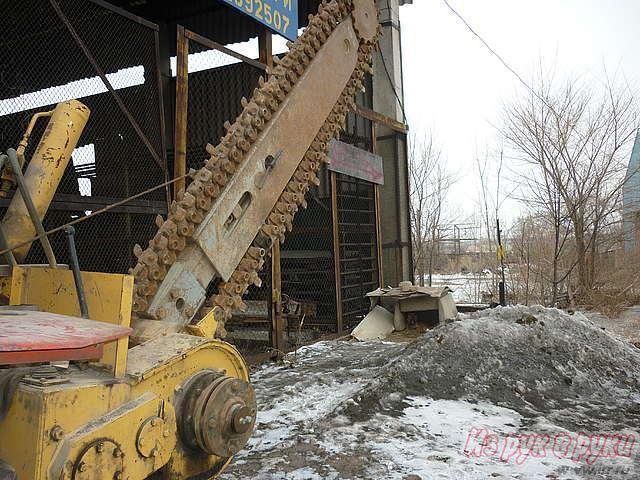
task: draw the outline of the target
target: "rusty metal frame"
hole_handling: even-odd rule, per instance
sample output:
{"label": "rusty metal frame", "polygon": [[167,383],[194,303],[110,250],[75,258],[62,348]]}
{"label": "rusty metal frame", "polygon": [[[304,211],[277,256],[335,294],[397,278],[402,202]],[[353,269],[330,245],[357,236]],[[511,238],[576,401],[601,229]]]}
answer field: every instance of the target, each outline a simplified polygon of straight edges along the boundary
{"label": "rusty metal frame", "polygon": [[277,240],[272,247],[270,267],[271,265],[270,308],[269,316],[271,321],[270,326],[270,336],[271,346],[276,352],[276,356],[279,356],[285,349],[283,338],[284,332],[284,324],[282,312],[282,301],[281,270],[280,244]]}
{"label": "rusty metal frame", "polygon": [[331,194],[331,204],[332,226],[333,246],[334,270],[336,307],[336,330],[339,335],[343,332],[342,303],[341,278],[340,252],[338,207],[337,200],[337,189],[336,172],[330,170]]}
{"label": "rusty metal frame", "polygon": [[[189,44],[193,42],[210,49],[217,50],[242,62],[264,71],[272,64],[272,45],[270,32],[266,29],[259,35],[259,60],[254,60],[227,48],[212,40],[187,29],[181,25],[177,25],[176,94],[174,128],[174,179],[186,174],[187,164],[186,154],[188,135],[188,85],[189,79],[188,66]],[[273,244],[271,254],[271,277],[269,311],[270,336],[271,346],[277,354],[285,349],[284,340],[284,323],[282,315],[280,245]],[[174,192],[185,188],[184,179],[175,183]]]}
{"label": "rusty metal frame", "polygon": [[[413,260],[413,244],[411,240],[411,227],[410,204],[410,187],[409,180],[408,161],[403,166],[406,171],[405,179],[406,185],[406,197],[405,201],[407,206],[406,211],[406,219],[408,231],[408,236],[407,240],[408,248],[408,266],[410,279],[415,283],[415,278],[413,278],[414,267]],[[404,148],[404,158],[408,160],[408,143],[407,132],[401,133],[397,135],[401,136]]]}
{"label": "rusty metal frame", "polygon": [[[271,57],[271,42],[266,40],[266,36],[260,37],[261,61],[257,61],[236,52],[208,38],[189,30],[181,25],[177,25],[176,93],[174,127],[174,159],[173,178],[183,177],[186,172],[186,153],[188,133],[187,119],[188,113],[188,65],[189,45],[191,41],[205,47],[219,51],[261,70],[266,70],[268,61]],[[185,189],[185,179],[176,181],[174,188],[174,194]]]}
{"label": "rusty metal frame", "polygon": [[259,69],[266,70],[267,66],[265,63],[252,59],[234,51],[214,41],[209,39],[189,30],[184,29],[184,33],[187,38],[206,47],[220,51],[241,61],[249,64]]}
{"label": "rusty metal frame", "polygon": [[124,9],[107,2],[103,0],[89,0],[90,2],[95,4],[107,10],[109,10],[122,16],[130,20],[140,24],[148,28],[155,30],[156,32],[159,31],[159,26],[156,24],[148,20],[134,14]]}
{"label": "rusty metal frame", "polygon": [[[402,230],[400,222],[401,211],[400,198],[401,182],[399,172],[396,170],[396,181],[394,186],[396,202],[396,235],[397,241],[401,244],[402,240]],[[403,249],[401,245],[396,253],[396,275],[399,281],[404,280],[403,261]],[[393,142],[394,158],[398,158],[399,154],[398,143],[397,139],[394,135]]]}
{"label": "rusty metal frame", "polygon": [[[165,184],[169,179],[168,164],[166,156],[167,149],[166,130],[165,108],[164,105],[164,92],[162,84],[163,83],[160,65],[161,59],[160,48],[159,29],[155,27],[154,33],[156,72],[156,79],[158,91],[160,130],[161,149],[163,153],[164,166],[163,170]],[[168,183],[165,188],[165,193],[167,205],[168,209],[171,202],[170,188]]]}
{"label": "rusty metal frame", "polygon": [[[175,115],[174,124],[174,155],[173,178],[183,177],[186,172],[187,125],[188,103],[188,65],[189,39],[186,34],[186,29],[181,25],[177,25],[177,38],[176,81]],[[180,190],[185,190],[186,186],[185,179],[177,180],[174,186],[174,198]]]}
{"label": "rusty metal frame", "polygon": [[[284,323],[282,305],[282,283],[281,254],[280,243],[277,241],[272,244],[270,261],[271,275],[269,316],[270,324],[270,338],[271,346],[275,351],[275,357],[281,356],[286,347],[284,343]],[[259,35],[259,62],[266,67],[271,67],[273,64],[272,49],[272,36],[270,30],[264,28]]]}
{"label": "rusty metal frame", "polygon": [[[98,210],[118,202],[122,198],[99,196],[85,196],[73,194],[67,194],[57,193],[53,198],[49,209],[53,211],[68,211],[72,212],[88,210]],[[166,215],[168,210],[166,202],[141,199],[131,201],[124,205],[111,209],[111,213],[124,213],[158,215]],[[0,208],[6,208],[11,204],[11,199],[0,198]]]}
{"label": "rusty metal frame", "polygon": [[272,42],[272,35],[270,29],[264,28],[259,35],[259,62],[267,67],[273,67]]}
{"label": "rusty metal frame", "polygon": [[[396,249],[395,269],[397,278],[403,279],[405,273],[403,266],[404,248],[408,247],[410,273],[413,271],[413,255],[411,242],[402,242],[402,228],[400,220],[401,210],[400,202],[401,180],[399,175],[393,187],[396,199],[396,229],[397,241],[383,244],[382,239],[380,223],[381,218],[380,213],[381,204],[380,197],[380,189],[379,185],[374,185],[377,246],[377,250],[380,286],[384,286],[383,253],[383,248],[392,248]],[[403,142],[406,154],[408,126],[403,123],[367,108],[355,104],[353,111],[358,116],[371,120],[372,152],[377,154],[377,142],[378,138],[386,140],[393,139],[393,149],[395,158],[399,157],[400,153],[399,142]],[[392,134],[377,138],[377,125],[383,125],[391,129]],[[409,209],[407,207],[407,221],[410,229]],[[405,175],[405,181],[408,182],[408,175]],[[408,197],[405,202],[410,202]],[[405,164],[403,168],[408,168]]]}
{"label": "rusty metal frame", "polygon": [[51,5],[59,18],[96,72],[111,95],[121,111],[129,121],[140,140],[144,143],[154,160],[162,170],[166,170],[167,163],[165,155],[160,156],[142,130],[140,126],[126,106],[118,93],[112,86],[105,73],[97,62],[96,58],[82,39],[62,10],[57,0],[49,0]]}
{"label": "rusty metal frame", "polygon": [[375,123],[382,124],[386,126],[392,130],[399,133],[406,134],[408,131],[408,127],[407,125],[368,108],[360,106],[356,104],[354,110],[356,114],[371,121]]}
{"label": "rusty metal frame", "polygon": [[[374,183],[374,194],[376,233],[376,249],[377,253],[378,275],[379,287],[383,289],[384,285],[383,262],[382,257],[382,238],[381,234],[380,195],[380,185]],[[377,125],[375,121],[371,121],[372,153],[377,154]]]}

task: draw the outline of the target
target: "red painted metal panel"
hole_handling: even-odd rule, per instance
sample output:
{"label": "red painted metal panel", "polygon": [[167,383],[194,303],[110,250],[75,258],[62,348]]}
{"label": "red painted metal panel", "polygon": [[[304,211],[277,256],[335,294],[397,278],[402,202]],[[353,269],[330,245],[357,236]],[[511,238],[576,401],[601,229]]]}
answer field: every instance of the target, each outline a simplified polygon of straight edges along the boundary
{"label": "red painted metal panel", "polygon": [[19,310],[0,310],[0,353],[69,350],[80,350],[129,336],[133,329],[112,324],[46,312]]}
{"label": "red painted metal panel", "polygon": [[11,365],[46,362],[57,361],[84,360],[93,360],[98,359],[102,356],[103,348],[103,344],[97,344],[82,348],[72,349],[46,350],[12,351],[0,352],[0,365]]}

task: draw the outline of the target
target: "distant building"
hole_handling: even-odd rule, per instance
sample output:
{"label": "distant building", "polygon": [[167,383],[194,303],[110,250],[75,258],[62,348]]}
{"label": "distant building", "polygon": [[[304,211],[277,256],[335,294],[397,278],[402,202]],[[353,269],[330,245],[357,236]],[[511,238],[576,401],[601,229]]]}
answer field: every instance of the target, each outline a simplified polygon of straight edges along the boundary
{"label": "distant building", "polygon": [[640,129],[636,136],[629,162],[626,175],[627,179],[623,189],[623,220],[625,240],[624,245],[625,253],[629,254],[637,251],[638,245],[640,238],[640,135]]}

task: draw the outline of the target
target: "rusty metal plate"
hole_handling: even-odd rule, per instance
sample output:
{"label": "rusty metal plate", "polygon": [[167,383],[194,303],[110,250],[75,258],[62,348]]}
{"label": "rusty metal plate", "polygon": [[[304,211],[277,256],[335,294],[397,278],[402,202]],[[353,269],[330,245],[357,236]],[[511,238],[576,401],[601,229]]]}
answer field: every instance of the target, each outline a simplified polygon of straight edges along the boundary
{"label": "rusty metal plate", "polygon": [[378,15],[374,0],[353,0],[354,7],[352,11],[352,16],[354,24],[354,27],[359,38],[364,42],[371,43],[375,41],[379,24],[378,23]]}
{"label": "rusty metal plate", "polygon": [[[356,66],[358,42],[350,22],[346,21],[339,25],[302,76],[251,150],[241,170],[234,175],[224,193],[195,234],[196,240],[222,278],[227,281],[250,246],[256,234],[265,220],[336,103]],[[248,205],[238,220],[229,227],[224,224],[247,193],[251,197]],[[269,174],[265,167],[265,159],[270,156],[278,159]]]}
{"label": "rusty metal plate", "polygon": [[329,162],[328,166],[329,170],[347,175],[380,185],[384,185],[383,162],[382,157],[362,149],[338,140],[332,139],[329,145]]}

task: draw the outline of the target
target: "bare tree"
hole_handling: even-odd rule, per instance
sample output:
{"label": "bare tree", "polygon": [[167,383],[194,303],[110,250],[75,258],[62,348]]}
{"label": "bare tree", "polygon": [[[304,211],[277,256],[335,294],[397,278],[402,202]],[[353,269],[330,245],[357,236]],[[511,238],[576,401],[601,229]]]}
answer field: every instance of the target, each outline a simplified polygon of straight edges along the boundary
{"label": "bare tree", "polygon": [[[482,155],[476,154],[476,161],[479,183],[480,232],[486,234],[486,242],[480,241],[480,254],[483,270],[489,267],[491,274],[490,294],[493,298],[498,291],[498,283],[502,276],[498,274],[501,262],[498,257],[498,249],[496,223],[498,217],[501,196],[500,185],[500,179],[502,168],[502,151],[497,158],[486,149]],[[490,192],[495,185],[495,195]],[[484,252],[483,243],[487,247]]]}
{"label": "bare tree", "polygon": [[[611,81],[595,85],[573,80],[558,87],[554,82],[541,78],[527,96],[505,107],[505,123],[502,134],[518,155],[529,167],[529,205],[537,205],[553,223],[555,235],[553,284],[555,290],[562,279],[576,268],[578,285],[583,293],[588,294],[594,285],[595,265],[602,233],[610,225],[625,179],[624,172],[629,146],[638,127],[638,111],[634,96],[628,88],[620,88]],[[574,261],[568,272],[560,273],[557,269],[566,239],[570,235],[573,245]]]}
{"label": "bare tree", "polygon": [[409,154],[410,200],[411,228],[414,258],[414,277],[418,279],[419,285],[424,285],[425,278],[428,274],[428,284],[432,285],[432,276],[439,246],[440,232],[446,210],[446,202],[448,193],[456,178],[448,169],[441,151],[436,145],[431,135],[426,135],[420,139],[414,135],[410,138]]}

